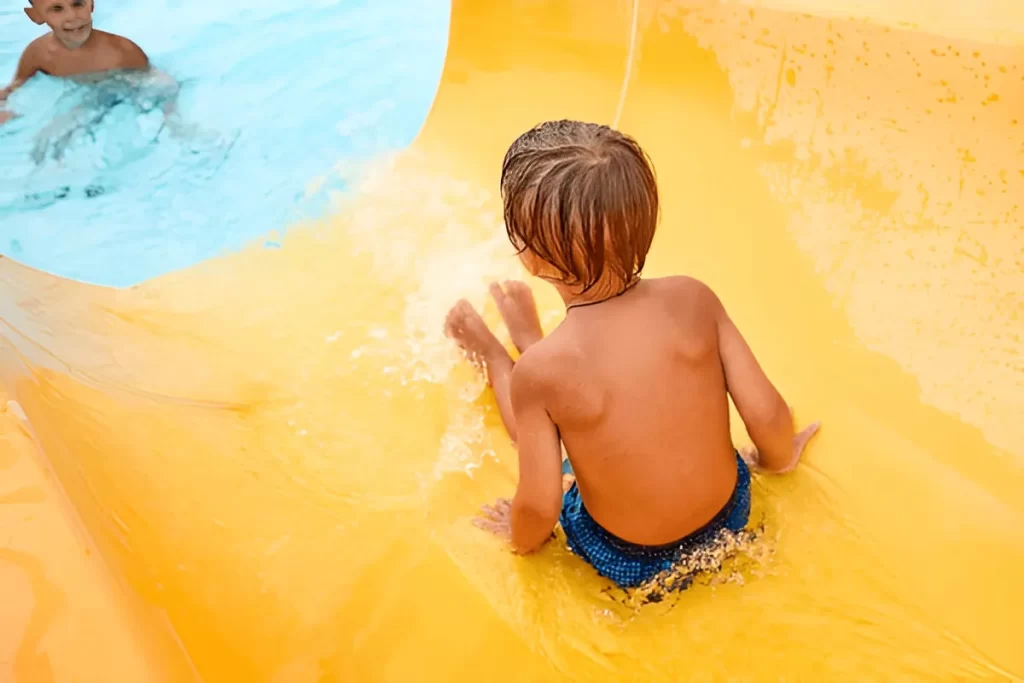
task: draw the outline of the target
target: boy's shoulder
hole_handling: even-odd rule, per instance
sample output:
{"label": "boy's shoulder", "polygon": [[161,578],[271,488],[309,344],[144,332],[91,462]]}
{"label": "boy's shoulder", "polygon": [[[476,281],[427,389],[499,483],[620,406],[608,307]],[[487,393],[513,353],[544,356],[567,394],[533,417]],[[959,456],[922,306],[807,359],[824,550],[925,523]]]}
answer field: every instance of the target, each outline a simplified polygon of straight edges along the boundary
{"label": "boy's shoulder", "polygon": [[559,357],[564,354],[565,344],[557,330],[542,338],[533,344],[525,351],[521,355],[516,364],[520,365],[531,373],[540,371],[546,366],[557,361]]}
{"label": "boy's shoulder", "polygon": [[529,383],[535,390],[558,382],[561,372],[572,362],[572,345],[570,345],[557,328],[552,333],[533,344],[524,352],[516,362],[513,371],[513,376],[518,384]]}
{"label": "boy's shoulder", "polygon": [[695,278],[686,276],[673,276],[653,281],[656,286],[656,294],[664,301],[663,310],[669,312],[669,319],[679,324],[691,334],[702,334],[713,335],[718,323],[721,319],[723,308],[721,301],[714,291],[705,283]]}
{"label": "boy's shoulder", "polygon": [[125,36],[104,31],[97,30],[93,31],[107,44],[106,45],[117,50],[126,61],[126,67],[140,67],[148,65],[148,57],[139,45]]}
{"label": "boy's shoulder", "polygon": [[49,32],[31,41],[26,47],[23,52],[22,59],[33,59],[38,61],[50,53],[54,45],[54,38],[52,32]]}
{"label": "boy's shoulder", "polygon": [[130,47],[142,50],[136,43],[125,36],[110,32],[97,29],[94,29],[94,33],[115,45],[126,47]]}
{"label": "boy's shoulder", "polygon": [[690,276],[679,275],[653,279],[647,281],[655,285],[659,294],[676,299],[687,300],[703,303],[717,302],[717,296],[707,284]]}
{"label": "boy's shoulder", "polygon": [[56,40],[51,31],[30,42],[24,49],[20,58],[15,80],[23,82],[29,78],[37,71],[47,71],[55,61]]}

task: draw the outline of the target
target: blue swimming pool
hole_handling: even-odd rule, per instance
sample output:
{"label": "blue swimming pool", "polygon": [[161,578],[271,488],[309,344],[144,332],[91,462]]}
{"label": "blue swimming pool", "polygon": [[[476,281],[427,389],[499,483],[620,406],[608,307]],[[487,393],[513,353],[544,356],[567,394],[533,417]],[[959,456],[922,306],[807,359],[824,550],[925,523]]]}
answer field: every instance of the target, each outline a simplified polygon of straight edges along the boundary
{"label": "blue swimming pool", "polygon": [[[408,145],[420,129],[434,97],[444,61],[450,8],[448,0],[310,0],[299,4],[253,0],[242,5],[194,0],[106,0],[95,7],[94,26],[130,37],[147,51],[153,64],[181,82],[180,111],[191,129],[179,140],[162,127],[163,115],[96,91],[100,86],[82,86],[41,75],[13,95],[8,106],[23,116],[0,128],[0,252],[34,267],[82,281],[124,287],[240,247],[296,221],[324,213],[328,192],[340,186],[330,178],[336,161],[367,157]],[[23,46],[43,32],[26,18],[16,2],[0,7],[0,81],[11,77]]]}

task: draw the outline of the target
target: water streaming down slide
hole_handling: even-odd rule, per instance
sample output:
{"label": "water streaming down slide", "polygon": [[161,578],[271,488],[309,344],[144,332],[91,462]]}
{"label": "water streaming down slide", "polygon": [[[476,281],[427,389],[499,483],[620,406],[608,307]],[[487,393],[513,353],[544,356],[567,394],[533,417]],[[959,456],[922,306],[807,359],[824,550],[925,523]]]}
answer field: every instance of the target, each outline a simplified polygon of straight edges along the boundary
{"label": "water streaming down slide", "polygon": [[[938,10],[905,4],[871,20],[816,16],[813,2],[787,2],[786,11],[706,0],[541,3],[455,0],[447,65],[432,113],[412,149],[352,173],[360,190],[340,200],[336,217],[292,228],[281,250],[249,249],[123,290],[83,286],[0,259],[0,530],[0,676],[19,681],[721,680],[728,676],[753,680],[1018,680],[1024,673],[1018,626],[1024,598],[1015,580],[1024,561],[1024,378],[1021,331],[1024,272],[1019,202],[1024,195],[1024,18],[1014,5],[978,5],[999,12],[998,30],[961,31]],[[622,601],[556,541],[535,558],[516,558],[467,522],[479,504],[512,491],[516,460],[480,382],[439,334],[444,310],[462,294],[482,303],[486,281],[520,273],[502,232],[496,189],[501,154],[516,134],[540,119],[572,116],[616,124],[647,146],[658,169],[665,207],[648,274],[687,271],[714,286],[801,417],[822,419],[825,427],[804,465],[792,476],[756,480],[754,516],[765,525],[761,538],[714,586],[700,585],[676,599],[641,607]],[[560,317],[552,291],[536,284],[546,326]]]}

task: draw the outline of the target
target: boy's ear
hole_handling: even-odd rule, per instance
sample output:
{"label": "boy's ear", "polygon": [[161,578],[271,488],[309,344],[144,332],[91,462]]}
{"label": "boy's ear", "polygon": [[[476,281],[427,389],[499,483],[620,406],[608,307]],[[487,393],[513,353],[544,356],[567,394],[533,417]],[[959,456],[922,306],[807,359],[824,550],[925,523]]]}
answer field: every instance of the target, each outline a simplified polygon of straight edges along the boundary
{"label": "boy's ear", "polygon": [[41,25],[45,23],[44,20],[36,8],[34,7],[28,7],[24,9],[25,13],[31,21],[38,25]]}

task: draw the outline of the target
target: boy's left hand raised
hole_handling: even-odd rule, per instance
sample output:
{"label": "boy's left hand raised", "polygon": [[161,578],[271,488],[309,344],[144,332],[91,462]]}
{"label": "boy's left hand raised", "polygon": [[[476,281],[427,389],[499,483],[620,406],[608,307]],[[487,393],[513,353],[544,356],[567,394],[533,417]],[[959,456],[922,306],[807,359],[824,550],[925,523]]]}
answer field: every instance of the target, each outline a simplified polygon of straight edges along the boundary
{"label": "boy's left hand raised", "polygon": [[482,515],[473,520],[474,525],[491,533],[507,541],[511,541],[511,502],[507,499],[501,498],[493,505],[484,505],[481,509]]}

